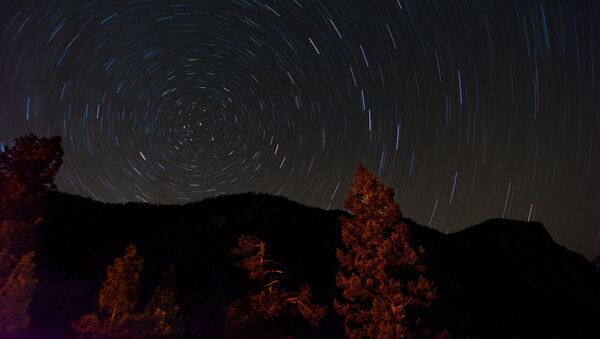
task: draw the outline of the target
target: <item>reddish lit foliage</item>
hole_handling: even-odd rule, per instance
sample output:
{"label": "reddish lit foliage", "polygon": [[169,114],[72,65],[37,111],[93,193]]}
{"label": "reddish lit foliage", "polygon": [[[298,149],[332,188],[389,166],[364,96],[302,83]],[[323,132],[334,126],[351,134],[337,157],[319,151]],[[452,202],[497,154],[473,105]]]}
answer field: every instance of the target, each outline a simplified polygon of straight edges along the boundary
{"label": "reddish lit foliage", "polygon": [[18,337],[29,324],[29,317],[27,312],[37,281],[34,276],[35,238],[35,230],[43,222],[39,208],[40,200],[47,191],[55,189],[54,178],[62,162],[62,149],[60,145],[61,137],[39,138],[32,134],[15,139],[15,145],[0,151],[0,336]]}
{"label": "reddish lit foliage", "polygon": [[26,221],[34,221],[38,217],[32,213],[33,204],[47,191],[55,189],[54,178],[62,163],[63,150],[60,144],[62,139],[58,136],[50,138],[40,138],[31,134],[15,139],[14,146],[6,148],[4,152],[0,152],[0,188],[2,192],[0,196],[0,219],[8,218]]}
{"label": "reddish lit foliage", "polygon": [[[451,339],[451,337],[448,331],[446,330],[445,330],[441,333],[436,335],[435,338],[436,339]],[[465,338],[468,339],[469,339],[469,337]]]}
{"label": "reddish lit foliage", "polygon": [[300,320],[316,327],[327,312],[327,307],[314,304],[310,301],[312,297],[309,284],[305,284],[298,290],[287,290],[281,285],[285,275],[281,264],[268,258],[264,242],[255,237],[242,235],[238,240],[238,247],[231,252],[242,259],[239,266],[246,270],[255,287],[248,292],[244,297],[235,301],[227,310],[226,336],[232,338],[257,337],[290,337],[289,329],[286,325]]}
{"label": "reddish lit foliage", "polygon": [[184,329],[178,307],[175,302],[175,291],[172,283],[173,273],[171,268],[166,275],[165,282],[157,288],[148,305],[140,312],[135,312],[138,302],[140,287],[141,273],[143,266],[143,257],[139,255],[135,245],[130,245],[127,249],[124,257],[116,259],[113,265],[109,266],[107,270],[107,278],[99,294],[99,312],[85,315],[78,321],[73,322],[72,327],[78,333],[80,338],[173,338],[182,336]]}
{"label": "reddish lit foliage", "polygon": [[15,335],[20,331],[28,326],[30,318],[27,312],[37,281],[34,276],[35,263],[33,261],[36,252],[31,251],[21,257],[14,267],[3,281],[0,290],[0,336],[9,334]]}
{"label": "reddish lit foliage", "polygon": [[147,329],[145,333],[154,337],[167,338],[174,338],[183,336],[185,329],[179,307],[176,303],[176,289],[174,283],[174,266],[171,265],[164,275],[162,284],[156,287],[155,291],[151,299],[139,317],[151,326],[145,326]]}
{"label": "reddish lit foliage", "polygon": [[432,333],[423,325],[418,311],[431,305],[437,294],[431,283],[421,275],[426,269],[419,261],[424,252],[421,247],[417,252],[409,244],[410,235],[399,208],[395,202],[393,190],[382,183],[360,164],[355,175],[351,190],[346,201],[345,208],[353,213],[353,217],[342,217],[342,236],[345,246],[336,253],[342,269],[337,276],[337,284],[342,290],[343,298],[334,302],[337,311],[344,319],[344,324],[347,335],[351,338],[410,338],[427,336]]}

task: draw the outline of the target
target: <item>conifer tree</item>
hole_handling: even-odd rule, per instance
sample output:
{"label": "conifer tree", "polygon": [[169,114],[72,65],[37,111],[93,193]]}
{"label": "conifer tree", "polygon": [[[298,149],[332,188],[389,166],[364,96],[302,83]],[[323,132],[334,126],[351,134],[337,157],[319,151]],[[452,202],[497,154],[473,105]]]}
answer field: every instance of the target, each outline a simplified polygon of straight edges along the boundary
{"label": "conifer tree", "polygon": [[285,289],[282,285],[282,281],[285,277],[281,264],[269,258],[266,252],[266,244],[257,237],[243,235],[238,240],[238,247],[232,250],[233,254],[242,258],[240,265],[247,272],[255,287],[249,291],[244,297],[235,301],[228,309],[227,313],[226,336],[232,338],[255,337],[287,337],[290,333],[284,324],[300,320],[312,326],[317,326],[327,311],[326,307],[312,303],[312,297],[309,284],[305,284],[298,290],[292,291]]}
{"label": "conifer tree", "polygon": [[141,275],[144,259],[138,252],[135,245],[129,245],[123,257],[115,259],[114,264],[108,267],[106,279],[99,294],[99,312],[84,315],[81,319],[72,323],[72,328],[78,333],[80,338],[128,338],[132,339],[143,338],[176,338],[182,336],[184,331],[183,321],[179,312],[179,307],[175,302],[175,290],[172,279],[174,272],[167,272],[163,284],[158,286],[150,301],[142,311],[137,312],[140,289]]}
{"label": "conifer tree", "polygon": [[344,319],[344,325],[347,335],[351,338],[408,338],[421,337],[427,334],[427,329],[423,327],[417,311],[430,305],[435,298],[436,293],[431,282],[421,276],[425,269],[418,259],[423,255],[422,247],[416,252],[409,243],[410,235],[399,208],[395,202],[393,190],[382,183],[361,165],[358,166],[352,186],[344,207],[352,213],[354,217],[342,217],[342,238],[345,246],[336,252],[342,269],[337,276],[337,284],[342,290],[342,299],[334,301],[335,308]]}
{"label": "conifer tree", "polygon": [[185,328],[179,307],[176,303],[176,290],[174,282],[174,266],[170,265],[168,269],[164,274],[162,284],[157,287],[151,299],[145,309],[138,317],[139,321],[144,324],[145,333],[147,337],[173,338],[183,336]]}
{"label": "conifer tree", "polygon": [[54,178],[62,162],[61,137],[41,138],[31,134],[16,139],[13,146],[0,150],[0,336],[13,337],[24,330],[29,324],[29,317],[27,312],[37,280],[34,276],[35,238],[35,230],[43,221],[39,207],[41,199],[49,191],[55,189]]}
{"label": "conifer tree", "polygon": [[83,316],[81,319],[73,323],[72,326],[82,337],[89,335],[93,337],[128,337],[134,334],[129,332],[132,326],[133,312],[138,302],[141,274],[144,258],[140,256],[135,245],[131,245],[127,247],[124,257],[115,259],[114,264],[108,267],[107,272],[107,277],[99,294],[99,312]]}
{"label": "conifer tree", "polygon": [[14,145],[0,152],[0,192],[0,220],[17,220],[32,224],[40,217],[38,207],[39,200],[49,191],[56,189],[54,179],[62,163],[63,152],[60,137],[40,138],[32,134],[15,138]]}
{"label": "conifer tree", "polygon": [[126,252],[124,257],[116,259],[113,265],[109,266],[107,270],[107,278],[104,283],[99,295],[99,305],[101,311],[106,310],[110,314],[110,318],[114,320],[116,317],[133,311],[137,305],[139,295],[141,275],[144,260],[142,256],[138,254],[136,245],[131,245],[126,248]]}

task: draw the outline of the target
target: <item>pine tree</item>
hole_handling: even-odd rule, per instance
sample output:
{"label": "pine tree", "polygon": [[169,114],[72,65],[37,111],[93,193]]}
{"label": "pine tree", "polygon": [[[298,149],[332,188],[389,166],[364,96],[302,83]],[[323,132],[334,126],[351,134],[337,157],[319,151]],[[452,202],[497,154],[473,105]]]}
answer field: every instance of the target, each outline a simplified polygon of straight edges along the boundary
{"label": "pine tree", "polygon": [[15,139],[14,145],[0,152],[0,191],[4,194],[0,194],[0,220],[9,219],[18,220],[33,224],[39,216],[38,205],[39,201],[46,192],[56,189],[54,179],[62,163],[63,152],[60,137],[40,138],[32,134]]}
{"label": "pine tree", "polygon": [[399,208],[395,202],[393,190],[382,183],[361,165],[357,169],[352,186],[344,207],[352,213],[354,217],[342,217],[342,238],[345,246],[336,252],[342,269],[337,276],[337,284],[342,290],[343,299],[334,301],[335,308],[344,319],[344,324],[347,335],[351,338],[409,338],[426,335],[427,330],[423,327],[416,311],[429,306],[435,298],[436,293],[431,282],[421,276],[425,269],[418,259],[423,255],[422,247],[416,252],[409,244],[410,235]]}
{"label": "pine tree", "polygon": [[174,266],[170,265],[168,269],[163,276],[163,283],[157,287],[151,299],[143,312],[138,317],[139,321],[145,324],[145,337],[160,338],[173,338],[183,336],[185,329],[179,307],[176,303],[176,289],[174,283]]}
{"label": "pine tree", "polygon": [[62,162],[62,149],[60,145],[61,137],[47,138],[39,138],[31,134],[15,139],[14,145],[0,151],[0,336],[15,336],[26,328],[29,323],[29,316],[27,312],[37,281],[34,276],[35,238],[36,229],[43,221],[39,207],[41,199],[50,190],[55,189],[54,178]]}
{"label": "pine tree", "polygon": [[143,257],[139,255],[135,245],[131,245],[126,248],[126,252],[124,257],[116,259],[113,265],[109,266],[107,273],[107,278],[100,292],[99,299],[100,311],[107,310],[112,320],[116,317],[133,311],[137,305],[139,294],[141,275],[141,271],[143,267]]}
{"label": "pine tree", "polygon": [[54,178],[62,163],[63,151],[61,145],[61,138],[57,136],[50,138],[39,138],[33,134],[29,134],[15,139],[13,146],[9,147],[0,153],[0,175],[15,178],[21,183],[26,186],[28,192],[40,192],[55,189]]}
{"label": "pine tree", "polygon": [[135,245],[129,245],[126,250],[125,256],[114,260],[114,264],[107,268],[107,277],[99,294],[99,312],[84,315],[81,319],[72,323],[72,328],[78,333],[80,338],[105,338],[109,337],[137,339],[150,338],[177,338],[182,336],[184,332],[184,326],[179,307],[175,302],[175,288],[173,282],[174,268],[170,268],[165,274],[164,282],[157,287],[150,301],[143,310],[138,312],[138,302],[140,290],[141,274],[144,261],[143,257],[139,255]]}
{"label": "pine tree", "polygon": [[141,273],[143,266],[143,257],[140,256],[135,245],[128,246],[124,257],[115,259],[114,264],[108,267],[107,272],[107,277],[99,294],[99,313],[87,314],[71,325],[83,338],[85,335],[105,337],[129,337],[133,334],[131,332],[133,316],[133,312],[137,305],[139,296]]}
{"label": "pine tree", "polygon": [[231,338],[250,337],[289,337],[289,330],[284,324],[300,320],[312,326],[317,326],[327,311],[327,307],[311,303],[312,297],[309,284],[305,284],[298,290],[287,290],[282,285],[282,281],[285,277],[281,264],[269,258],[266,253],[266,244],[257,237],[243,235],[238,240],[238,245],[231,253],[242,258],[240,265],[247,272],[255,287],[249,291],[244,297],[235,301],[227,310],[226,336]]}

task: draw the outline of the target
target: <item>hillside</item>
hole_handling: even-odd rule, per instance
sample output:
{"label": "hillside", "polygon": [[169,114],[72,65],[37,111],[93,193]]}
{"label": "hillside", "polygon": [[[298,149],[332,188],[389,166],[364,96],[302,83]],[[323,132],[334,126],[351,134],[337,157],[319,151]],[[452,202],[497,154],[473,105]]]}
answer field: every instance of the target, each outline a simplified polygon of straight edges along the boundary
{"label": "hillside", "polygon": [[[220,197],[182,206],[158,206],[134,203],[124,205],[106,204],[62,193],[52,193],[45,203],[46,221],[39,234],[38,284],[31,307],[33,338],[67,338],[73,335],[69,327],[70,322],[95,309],[98,291],[105,277],[106,269],[128,244],[135,243],[146,260],[141,298],[148,298],[162,271],[172,262],[176,267],[176,281],[188,333],[192,337],[220,337],[223,333],[225,308],[244,290],[245,280],[229,252],[240,234],[257,235],[266,241],[274,258],[284,263],[297,282],[308,281],[311,285],[315,302],[329,305],[336,295],[335,274],[338,270],[335,252],[341,241],[338,217],[345,212],[307,207],[284,198],[261,194],[246,194]],[[581,256],[555,243],[541,224],[496,219],[447,235],[408,220],[413,236],[413,244],[424,247],[428,275],[438,288],[438,298],[430,311],[438,329],[448,329],[455,338],[554,337],[600,338],[600,281],[600,275],[591,263]],[[330,312],[316,332],[304,334],[324,338],[340,337],[343,333],[339,319],[331,307]]]}

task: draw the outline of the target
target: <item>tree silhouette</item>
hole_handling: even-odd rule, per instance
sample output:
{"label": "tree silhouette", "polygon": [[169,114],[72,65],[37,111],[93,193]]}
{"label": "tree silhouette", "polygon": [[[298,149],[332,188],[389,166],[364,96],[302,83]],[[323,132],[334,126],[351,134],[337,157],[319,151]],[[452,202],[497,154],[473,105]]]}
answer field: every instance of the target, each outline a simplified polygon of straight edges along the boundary
{"label": "tree silhouette", "polygon": [[0,151],[0,336],[16,336],[29,325],[29,317],[27,312],[37,280],[34,276],[34,250],[36,243],[35,230],[43,221],[39,207],[41,198],[50,190],[55,190],[54,177],[62,162],[63,152],[60,143],[61,137],[41,138],[32,134],[15,139],[14,145]]}
{"label": "tree silhouette", "polygon": [[272,260],[267,256],[265,243],[257,237],[243,235],[238,238],[238,246],[231,252],[243,259],[239,265],[247,272],[254,286],[244,297],[235,301],[227,310],[226,336],[231,338],[252,337],[289,337],[290,325],[300,320],[313,326],[317,326],[328,310],[324,306],[313,304],[309,285],[305,283],[299,290],[288,290],[282,287],[282,280],[285,276],[280,263]]}
{"label": "tree silhouette", "polygon": [[337,254],[342,270],[337,274],[337,284],[342,290],[343,299],[334,301],[335,308],[344,319],[344,325],[347,335],[351,338],[409,338],[426,336],[428,331],[423,325],[417,311],[430,305],[435,298],[436,292],[431,283],[421,275],[426,268],[419,261],[419,256],[423,255],[423,249],[419,248],[418,253],[409,244],[410,235],[399,208],[395,202],[393,190],[382,183],[363,166],[359,165],[344,207],[352,213],[354,217],[342,217],[342,238],[345,245],[343,249],[338,249]]}
{"label": "tree silhouette", "polygon": [[175,291],[172,281],[173,272],[167,273],[163,284],[157,288],[146,308],[141,312],[136,312],[140,291],[141,273],[144,261],[143,257],[138,254],[136,245],[129,245],[123,257],[115,259],[114,264],[108,267],[106,279],[99,294],[99,312],[85,315],[80,319],[72,323],[72,328],[78,333],[80,338],[90,337],[95,338],[174,338],[182,336],[184,329],[179,309],[175,302]]}

